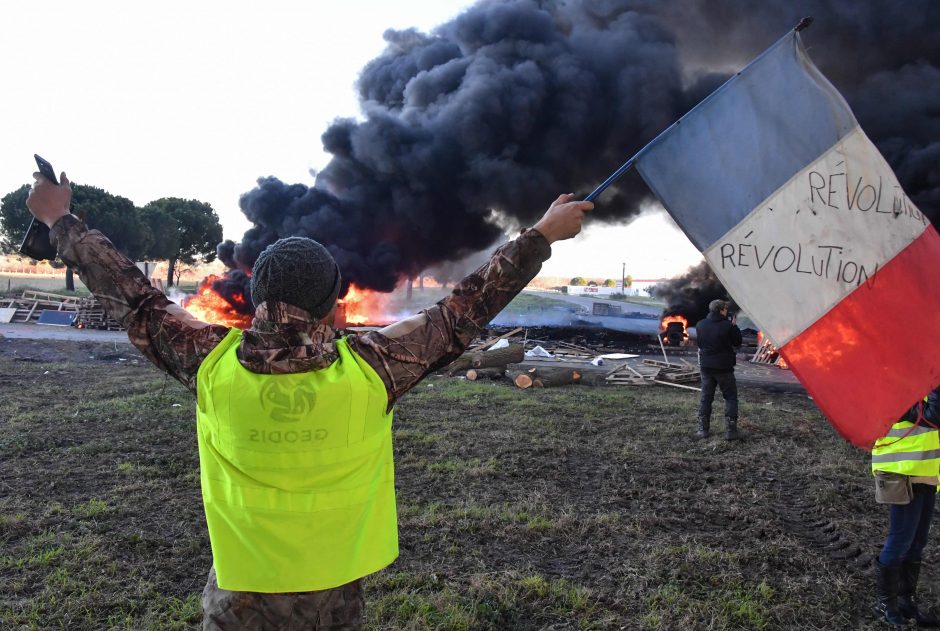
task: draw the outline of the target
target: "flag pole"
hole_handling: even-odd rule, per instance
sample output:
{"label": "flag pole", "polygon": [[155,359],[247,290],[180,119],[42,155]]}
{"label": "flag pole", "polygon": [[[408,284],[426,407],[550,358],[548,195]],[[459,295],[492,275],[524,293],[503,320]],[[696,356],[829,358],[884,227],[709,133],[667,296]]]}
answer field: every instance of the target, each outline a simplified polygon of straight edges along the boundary
{"label": "flag pole", "polygon": [[625,163],[612,174],[609,177],[584,199],[584,201],[592,201],[604,191],[609,186],[618,179],[625,173],[632,168],[636,158],[636,156],[634,156]]}
{"label": "flag pole", "polygon": [[[643,153],[642,149],[621,166],[584,199],[584,201],[593,201],[607,188],[633,167],[638,156]],[[793,29],[794,32],[800,32],[812,24],[813,19],[810,15],[801,19],[799,23]]]}

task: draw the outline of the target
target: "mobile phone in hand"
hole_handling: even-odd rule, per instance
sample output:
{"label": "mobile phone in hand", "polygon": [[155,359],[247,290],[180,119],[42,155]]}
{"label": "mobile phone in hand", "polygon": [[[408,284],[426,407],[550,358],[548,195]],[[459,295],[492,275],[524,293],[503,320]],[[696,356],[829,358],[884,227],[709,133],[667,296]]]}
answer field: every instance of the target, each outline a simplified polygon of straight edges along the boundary
{"label": "mobile phone in hand", "polygon": [[[58,253],[55,247],[50,241],[50,229],[44,224],[33,217],[20,248],[20,253],[37,260],[54,260]],[[59,184],[51,164],[37,154],[33,154],[40,173],[54,184]]]}
{"label": "mobile phone in hand", "polygon": [[33,155],[40,173],[54,184],[58,185],[59,183],[56,177],[54,170],[49,162],[37,154]]}

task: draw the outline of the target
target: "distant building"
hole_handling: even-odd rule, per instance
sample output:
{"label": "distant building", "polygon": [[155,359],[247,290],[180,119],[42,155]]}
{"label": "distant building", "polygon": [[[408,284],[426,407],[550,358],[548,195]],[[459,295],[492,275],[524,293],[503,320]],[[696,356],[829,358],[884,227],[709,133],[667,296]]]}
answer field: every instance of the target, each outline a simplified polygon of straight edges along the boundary
{"label": "distant building", "polygon": [[630,288],[630,289],[635,290],[633,295],[648,295],[646,290],[654,285],[668,281],[670,279],[661,278],[659,279],[634,279]]}
{"label": "distant building", "polygon": [[628,296],[648,296],[646,289],[664,281],[668,279],[634,279],[629,287],[624,291],[621,286],[621,280],[616,280],[616,287],[593,286],[583,286],[567,285],[567,293],[570,295],[583,295],[603,297],[618,294],[624,294]]}

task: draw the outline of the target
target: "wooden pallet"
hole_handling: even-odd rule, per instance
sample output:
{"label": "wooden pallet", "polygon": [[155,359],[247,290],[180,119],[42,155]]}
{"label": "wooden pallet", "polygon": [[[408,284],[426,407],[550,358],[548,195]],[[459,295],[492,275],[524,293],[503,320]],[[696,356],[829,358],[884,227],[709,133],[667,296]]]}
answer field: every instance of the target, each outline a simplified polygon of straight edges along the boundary
{"label": "wooden pallet", "polygon": [[9,322],[22,323],[36,321],[44,310],[63,311],[77,311],[80,298],[30,290],[25,290],[20,297],[0,299],[0,308],[11,309],[15,310]]}
{"label": "wooden pallet", "polygon": [[778,352],[776,347],[769,338],[765,337],[762,342],[758,346],[756,351],[750,362],[755,363],[769,365],[774,365],[783,368],[787,367],[785,362]]}
{"label": "wooden pallet", "polygon": [[701,379],[701,374],[699,368],[684,360],[679,364],[650,359],[643,359],[644,364],[658,368],[658,372],[655,379],[660,382],[666,381],[673,384],[684,383],[698,383]]}
{"label": "wooden pallet", "polygon": [[661,371],[659,378],[676,383],[699,383],[701,380],[701,375],[700,371],[696,370],[695,371],[683,372],[665,372]]}
{"label": "wooden pallet", "polygon": [[645,374],[632,367],[631,365],[625,363],[607,372],[604,381],[610,385],[623,385],[644,386],[651,385],[657,373]]}
{"label": "wooden pallet", "polygon": [[102,305],[96,298],[91,297],[83,299],[78,309],[78,313],[74,325],[79,328],[84,328],[119,331],[124,329],[119,322],[111,318],[106,314]]}

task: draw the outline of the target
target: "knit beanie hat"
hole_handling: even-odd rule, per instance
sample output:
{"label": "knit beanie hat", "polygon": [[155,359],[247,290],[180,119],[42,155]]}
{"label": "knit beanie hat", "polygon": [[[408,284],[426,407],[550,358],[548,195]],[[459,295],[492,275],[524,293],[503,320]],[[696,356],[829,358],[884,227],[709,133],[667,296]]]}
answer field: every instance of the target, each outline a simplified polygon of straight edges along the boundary
{"label": "knit beanie hat", "polygon": [[719,313],[723,310],[729,308],[729,304],[726,300],[716,299],[709,302],[709,311],[713,313]]}
{"label": "knit beanie hat", "polygon": [[341,287],[341,276],[338,266],[329,251],[319,243],[306,237],[288,237],[268,246],[258,257],[253,266],[250,291],[253,303],[258,306],[263,302],[282,302],[304,309],[316,319],[321,319],[329,312],[336,300]]}

